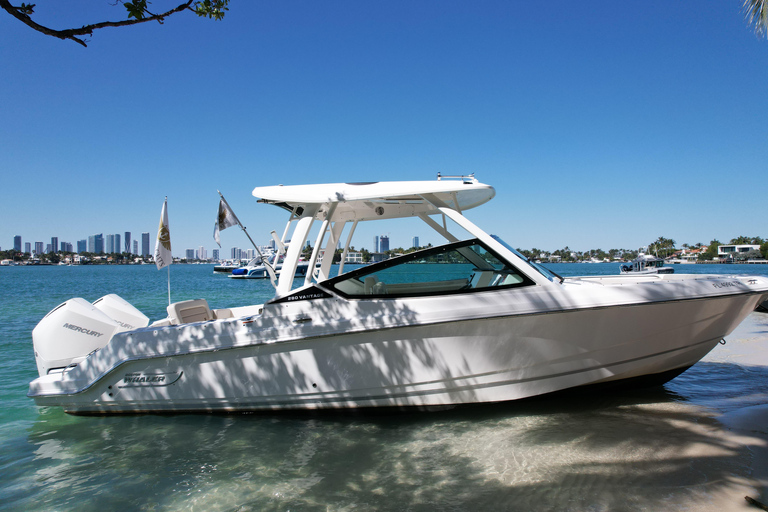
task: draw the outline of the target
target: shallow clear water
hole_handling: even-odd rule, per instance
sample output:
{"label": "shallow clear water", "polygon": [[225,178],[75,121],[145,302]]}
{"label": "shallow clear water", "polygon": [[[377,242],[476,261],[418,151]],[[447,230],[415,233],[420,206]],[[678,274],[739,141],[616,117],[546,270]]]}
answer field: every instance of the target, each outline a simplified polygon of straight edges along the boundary
{"label": "shallow clear water", "polygon": [[[768,367],[753,363],[768,349],[768,315],[753,313],[739,329],[703,361],[663,387],[618,394],[561,397],[432,413],[359,415],[152,415],[117,417],[75,417],[54,409],[36,407],[26,396],[28,382],[36,377],[30,332],[51,308],[76,295],[91,301],[107,293],[117,293],[154,319],[164,317],[167,303],[166,272],[148,266],[0,268],[0,400],[0,509],[22,510],[446,510],[725,510],[715,502],[721,492],[748,477],[756,453],[726,436],[716,418],[718,414],[768,402]],[[233,280],[213,274],[211,265],[171,266],[172,300],[206,297],[214,308],[259,303],[271,297],[271,286],[263,280]],[[677,265],[676,272],[768,274],[768,266],[720,265]],[[562,275],[617,274],[617,264],[548,265]]]}

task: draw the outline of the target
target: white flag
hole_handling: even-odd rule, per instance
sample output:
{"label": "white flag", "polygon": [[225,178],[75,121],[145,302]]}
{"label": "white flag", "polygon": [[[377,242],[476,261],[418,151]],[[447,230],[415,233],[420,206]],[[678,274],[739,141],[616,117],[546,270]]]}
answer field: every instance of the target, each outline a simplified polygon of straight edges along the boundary
{"label": "white flag", "polygon": [[217,219],[214,230],[214,238],[217,244],[221,247],[220,240],[220,231],[237,224],[237,220],[236,217],[223,198],[221,198],[218,210]]}
{"label": "white flag", "polygon": [[167,266],[172,264],[172,257],[167,208],[167,198],[166,196],[162,209],[154,255],[157,268],[159,270]]}

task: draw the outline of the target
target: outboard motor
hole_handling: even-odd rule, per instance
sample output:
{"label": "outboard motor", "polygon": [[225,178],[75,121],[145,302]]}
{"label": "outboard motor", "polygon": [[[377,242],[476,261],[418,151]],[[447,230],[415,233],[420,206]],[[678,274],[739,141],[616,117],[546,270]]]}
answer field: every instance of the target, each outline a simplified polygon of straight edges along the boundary
{"label": "outboard motor", "polygon": [[117,332],[132,330],[139,328],[146,327],[149,323],[149,318],[128,302],[115,294],[109,294],[94,301],[93,305],[119,324],[120,328]]}
{"label": "outboard motor", "polygon": [[56,369],[62,369],[80,362],[94,351],[104,347],[115,333],[145,327],[149,324],[149,319],[125,300],[114,294],[110,294],[97,300],[92,304],[81,298],[73,298],[56,307],[43,318],[33,330],[32,335],[36,361],[40,376],[44,376]]}

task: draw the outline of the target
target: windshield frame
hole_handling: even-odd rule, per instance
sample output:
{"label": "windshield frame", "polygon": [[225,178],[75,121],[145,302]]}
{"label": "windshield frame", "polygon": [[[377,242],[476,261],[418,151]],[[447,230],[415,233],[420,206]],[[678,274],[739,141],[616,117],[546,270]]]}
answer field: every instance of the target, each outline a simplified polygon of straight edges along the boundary
{"label": "windshield frame", "polygon": [[511,252],[528,264],[540,274],[552,282],[558,281],[563,284],[564,278],[558,274],[540,264],[534,262],[509,245],[497,235],[491,235],[491,237]]}
{"label": "windshield frame", "polygon": [[[391,299],[488,292],[526,286],[537,285],[532,279],[510,262],[477,238],[472,238],[435,247],[431,247],[362,267],[316,284],[347,299]],[[492,255],[507,269],[514,270],[521,280],[515,283],[493,286],[432,292],[426,291],[419,291],[411,293],[403,292],[392,294],[375,294],[363,295],[351,294],[340,289],[336,285],[342,282],[369,275],[396,266],[406,264],[410,261],[419,259],[425,256],[430,256],[453,251],[459,252],[470,263],[475,264],[476,270],[499,271],[504,270],[493,267],[478,254],[471,250],[464,251],[460,250],[475,245],[477,245]],[[476,257],[478,261],[471,261]]]}

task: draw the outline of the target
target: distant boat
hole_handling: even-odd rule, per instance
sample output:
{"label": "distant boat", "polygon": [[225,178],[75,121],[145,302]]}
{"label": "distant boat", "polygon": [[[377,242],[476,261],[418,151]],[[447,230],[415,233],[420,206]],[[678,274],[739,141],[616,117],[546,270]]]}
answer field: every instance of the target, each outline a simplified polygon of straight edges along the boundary
{"label": "distant boat", "polygon": [[[263,263],[261,257],[256,257],[249,261],[247,265],[233,269],[231,273],[228,277],[236,279],[265,279],[269,278],[269,274],[267,268]],[[283,265],[283,259],[282,255],[275,265],[275,254],[271,254],[268,262],[275,272],[278,277]],[[308,268],[308,263],[300,261],[296,268],[296,275],[305,276]]]}
{"label": "distant boat", "polygon": [[620,268],[620,274],[633,274],[637,275],[642,274],[670,274],[675,272],[673,268],[664,266],[664,260],[655,256],[646,254],[642,252],[638,254],[637,258],[627,263],[622,264]]}
{"label": "distant boat", "polygon": [[215,265],[213,271],[215,273],[222,273],[229,274],[235,269],[244,266],[242,261],[235,262],[231,261],[219,265]]}

